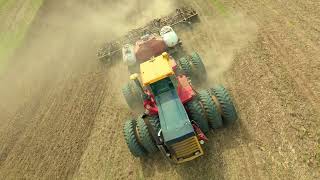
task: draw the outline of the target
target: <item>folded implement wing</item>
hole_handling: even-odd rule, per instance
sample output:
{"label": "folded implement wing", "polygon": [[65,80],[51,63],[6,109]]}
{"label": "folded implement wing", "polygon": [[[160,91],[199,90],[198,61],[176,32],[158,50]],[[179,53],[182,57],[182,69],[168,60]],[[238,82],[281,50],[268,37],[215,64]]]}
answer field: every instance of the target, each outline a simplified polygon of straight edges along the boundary
{"label": "folded implement wing", "polygon": [[103,61],[107,63],[112,63],[113,59],[117,59],[112,57],[116,56],[120,56],[121,54],[121,49],[124,44],[133,44],[141,38],[141,36],[145,35],[146,33],[151,34],[155,34],[153,33],[159,34],[160,29],[164,26],[169,26],[174,27],[180,24],[186,23],[190,23],[197,19],[198,14],[197,13],[193,8],[189,7],[184,7],[180,8],[178,8],[175,12],[163,17],[155,19],[150,22],[145,26],[140,28],[134,29],[130,31],[124,36],[112,41],[106,43],[103,47],[99,49],[97,55],[99,60]]}

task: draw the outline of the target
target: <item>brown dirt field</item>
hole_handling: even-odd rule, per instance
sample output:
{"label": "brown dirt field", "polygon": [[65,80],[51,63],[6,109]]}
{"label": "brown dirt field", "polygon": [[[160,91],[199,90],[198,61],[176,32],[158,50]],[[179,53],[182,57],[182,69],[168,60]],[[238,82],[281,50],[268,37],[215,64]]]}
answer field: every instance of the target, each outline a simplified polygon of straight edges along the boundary
{"label": "brown dirt field", "polygon": [[[147,160],[133,158],[129,152],[122,135],[122,125],[125,119],[133,115],[127,108],[120,95],[120,86],[128,79],[126,70],[121,64],[109,69],[95,60],[96,45],[111,37],[125,32],[135,25],[144,23],[140,20],[132,24],[125,24],[125,19],[132,15],[144,14],[144,20],[164,11],[153,14],[156,4],[153,0],[147,11],[144,1],[133,1],[139,7],[123,8],[123,1],[112,2],[92,1],[54,1],[46,0],[30,31],[26,42],[11,62],[11,69],[1,80],[0,97],[2,101],[0,108],[0,176],[4,179],[189,179],[320,179],[320,78],[320,2],[315,0],[269,1],[265,0],[255,1],[220,0],[226,12],[221,14],[221,7],[215,6],[207,0],[183,1],[198,9],[202,23],[179,33],[188,51],[196,50],[204,57],[210,76],[210,84],[223,83],[231,92],[240,117],[236,124],[225,129],[218,130],[209,134],[210,141],[205,147],[205,156],[184,165],[172,165],[159,154]],[[164,0],[162,10],[171,5]]]}

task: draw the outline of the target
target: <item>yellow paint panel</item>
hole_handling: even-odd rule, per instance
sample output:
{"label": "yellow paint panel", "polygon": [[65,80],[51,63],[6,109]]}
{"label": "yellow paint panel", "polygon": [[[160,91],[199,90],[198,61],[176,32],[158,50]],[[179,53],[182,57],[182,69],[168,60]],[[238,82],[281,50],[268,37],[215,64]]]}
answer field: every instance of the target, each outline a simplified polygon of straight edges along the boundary
{"label": "yellow paint panel", "polygon": [[174,74],[174,72],[169,61],[169,58],[167,53],[163,53],[163,54],[152,59],[141,64],[140,65],[141,76],[143,85],[146,86],[165,78],[170,76]]}
{"label": "yellow paint panel", "polygon": [[[204,153],[202,148],[198,141],[197,137],[195,136],[193,136],[181,142],[174,144],[172,147],[176,154],[175,158],[174,158],[177,163],[181,163],[185,162],[190,161],[198,157],[203,155]],[[199,152],[196,154],[194,153]]]}

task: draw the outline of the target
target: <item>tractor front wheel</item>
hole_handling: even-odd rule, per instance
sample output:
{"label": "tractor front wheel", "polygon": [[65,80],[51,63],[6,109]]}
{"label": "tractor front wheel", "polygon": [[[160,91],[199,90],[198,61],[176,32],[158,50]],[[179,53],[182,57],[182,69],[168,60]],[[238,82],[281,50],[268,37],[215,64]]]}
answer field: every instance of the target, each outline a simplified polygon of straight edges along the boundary
{"label": "tractor front wheel", "polygon": [[197,52],[193,52],[191,55],[190,62],[193,72],[193,73],[195,77],[194,77],[198,84],[202,84],[201,83],[206,81],[207,79],[207,74],[206,69],[203,62],[201,58]]}
{"label": "tractor front wheel", "polygon": [[142,94],[141,90],[137,86],[134,81],[131,81],[125,85],[122,89],[122,93],[129,107],[133,110],[138,110],[140,106],[142,109],[143,101]]}
{"label": "tractor front wheel", "polygon": [[194,52],[192,54],[185,57],[180,58],[179,61],[180,68],[180,72],[190,78],[191,82],[197,86],[198,85],[200,85],[207,80],[207,74],[206,69],[198,53]]}

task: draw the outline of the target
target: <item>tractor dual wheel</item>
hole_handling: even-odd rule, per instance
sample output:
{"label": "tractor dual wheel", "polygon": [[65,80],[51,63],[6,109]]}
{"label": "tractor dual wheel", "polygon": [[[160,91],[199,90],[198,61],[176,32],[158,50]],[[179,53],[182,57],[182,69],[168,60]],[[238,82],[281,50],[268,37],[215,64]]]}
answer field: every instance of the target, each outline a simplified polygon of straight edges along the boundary
{"label": "tractor dual wheel", "polygon": [[207,122],[205,112],[201,105],[201,103],[198,97],[194,97],[193,99],[186,104],[186,107],[189,112],[189,117],[190,119],[195,121],[199,126],[201,130],[205,133],[207,133],[208,132],[210,128],[209,127],[208,120]]}
{"label": "tractor dual wheel", "polygon": [[125,140],[127,144],[129,149],[133,156],[138,157],[142,157],[146,155],[147,154],[145,150],[139,142],[136,131],[137,122],[134,120],[130,120],[125,122],[123,130]]}
{"label": "tractor dual wheel", "polygon": [[207,80],[207,74],[206,69],[203,62],[201,58],[197,52],[193,52],[191,55],[190,61],[192,69],[195,69],[193,70],[196,77],[198,81],[203,82]]}
{"label": "tractor dual wheel", "polygon": [[134,81],[129,81],[122,89],[122,93],[129,107],[134,110],[138,108],[136,107],[141,107],[143,104],[142,92],[141,91],[137,86]]}
{"label": "tractor dual wheel", "polygon": [[[149,132],[148,127],[146,124],[144,119],[140,117],[137,121],[137,127],[139,138],[140,136],[141,143],[144,148],[150,154],[158,151],[158,149],[154,141],[152,136]],[[145,120],[149,120],[151,118],[149,118]],[[150,120],[149,122],[151,123]]]}
{"label": "tractor dual wheel", "polygon": [[189,62],[186,57],[183,57],[179,59],[180,68],[181,72],[182,73],[188,77],[191,77],[192,75],[192,71],[191,66]]}
{"label": "tractor dual wheel", "polygon": [[227,125],[231,124],[236,121],[237,117],[238,118],[236,110],[234,105],[228,92],[223,86],[220,85],[210,89],[211,94],[215,96],[216,96],[217,99],[220,105],[222,118],[225,125]]}
{"label": "tractor dual wheel", "polygon": [[211,128],[214,129],[221,128],[223,125],[223,123],[221,115],[218,110],[217,107],[210,94],[207,90],[201,90],[198,94],[203,107],[206,114],[206,117]]}
{"label": "tractor dual wheel", "polygon": [[192,54],[185,57],[180,58],[179,61],[180,68],[181,72],[191,79],[191,82],[195,84],[195,85],[199,85],[205,81],[207,80],[207,73],[204,65],[198,53],[194,52]]}

